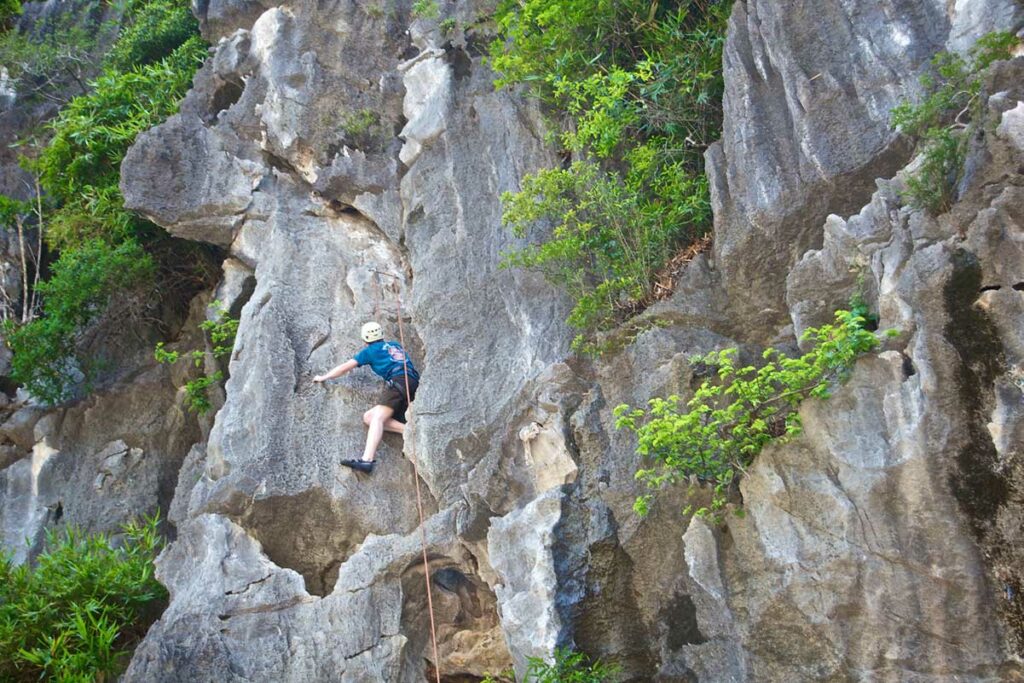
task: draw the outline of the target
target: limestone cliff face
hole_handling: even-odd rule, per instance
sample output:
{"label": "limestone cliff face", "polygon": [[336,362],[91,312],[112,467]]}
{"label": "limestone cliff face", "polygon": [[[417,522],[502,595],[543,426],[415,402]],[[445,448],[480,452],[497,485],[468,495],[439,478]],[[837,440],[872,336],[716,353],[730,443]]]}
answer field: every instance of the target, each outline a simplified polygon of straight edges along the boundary
{"label": "limestone cliff face", "polygon": [[[214,295],[242,312],[224,400],[212,425],[194,425],[182,416],[175,378],[156,369],[87,404],[49,413],[19,411],[0,432],[31,458],[12,453],[0,499],[5,543],[52,524],[57,504],[71,520],[101,528],[156,500],[168,509],[177,536],[158,561],[158,575],[171,591],[171,604],[134,655],[126,681],[419,681],[436,665],[447,681],[474,680],[566,644],[621,663],[624,681],[1024,680],[1024,541],[1021,529],[1024,427],[1024,60],[998,64],[986,80],[987,118],[954,209],[937,219],[902,206],[898,195],[911,147],[888,128],[888,111],[918,89],[917,77],[936,50],[965,48],[986,31],[1016,29],[1022,17],[1014,2],[736,2],[727,39],[724,138],[708,154],[715,209],[715,250],[689,264],[673,297],[652,311],[666,321],[614,355],[590,364],[569,355],[565,300],[535,275],[498,268],[501,252],[515,242],[501,226],[499,195],[531,170],[557,164],[535,105],[515,92],[495,92],[480,51],[487,38],[473,22],[492,8],[484,1],[442,4],[459,27],[449,35],[411,13],[410,3],[304,2],[287,4],[210,0],[197,8],[213,50],[178,116],[140,137],[121,169],[126,202],[174,234],[225,246],[224,281]],[[690,387],[689,356],[727,345],[789,344],[848,300],[860,279],[884,327],[901,330],[828,401],[805,404],[803,436],[762,453],[741,485],[747,515],[718,528],[680,515],[684,492],[667,492],[643,522],[633,515],[635,457],[630,436],[611,429],[613,406]],[[361,413],[376,397],[376,380],[358,373],[324,387],[309,379],[358,350],[357,326],[376,316],[394,337],[401,327],[423,373],[406,442],[388,437],[372,478],[341,469],[337,461],[361,451]],[[428,543],[440,652],[436,663],[429,644],[421,537]],[[101,492],[119,486],[132,496],[115,515]],[[426,520],[420,529],[412,457],[418,461]],[[153,436],[133,442],[132,420]],[[151,402],[135,398],[152,380]],[[51,483],[56,461],[68,475]]]}

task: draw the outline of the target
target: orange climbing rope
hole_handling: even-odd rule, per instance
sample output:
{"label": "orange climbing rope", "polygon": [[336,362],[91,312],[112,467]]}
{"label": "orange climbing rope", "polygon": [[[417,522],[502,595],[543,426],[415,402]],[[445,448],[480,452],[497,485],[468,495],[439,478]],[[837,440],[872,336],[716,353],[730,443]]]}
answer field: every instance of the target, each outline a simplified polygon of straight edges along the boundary
{"label": "orange climbing rope", "polygon": [[[399,331],[400,343],[403,349],[403,370],[407,403],[406,416],[409,438],[404,441],[409,444],[409,452],[414,471],[415,486],[425,577],[426,588],[436,683],[441,683],[441,665],[438,652],[435,621],[432,598],[431,582],[423,508],[418,463],[415,453],[415,444],[412,438],[412,404],[408,373],[408,352],[405,341],[401,310],[401,291],[396,292],[396,309]],[[380,319],[380,286],[379,275],[385,275],[401,282],[400,278],[392,274],[371,269],[374,274],[375,290],[375,318]]]}

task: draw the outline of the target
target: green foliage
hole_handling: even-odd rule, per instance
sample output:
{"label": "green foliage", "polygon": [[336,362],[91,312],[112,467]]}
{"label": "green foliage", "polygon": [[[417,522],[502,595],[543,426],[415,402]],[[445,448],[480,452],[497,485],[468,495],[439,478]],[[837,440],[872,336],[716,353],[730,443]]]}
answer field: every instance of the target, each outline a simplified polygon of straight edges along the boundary
{"label": "green foliage", "polygon": [[80,378],[88,386],[97,369],[94,363],[80,351],[78,341],[81,330],[106,311],[112,298],[124,302],[133,290],[145,289],[152,280],[154,269],[152,260],[134,240],[128,240],[112,247],[96,239],[81,244],[76,249],[65,251],[52,266],[50,279],[37,285],[43,300],[43,316],[20,326],[10,321],[5,321],[6,340],[13,353],[10,377],[44,402],[54,404],[72,397]]}
{"label": "green foliage", "polygon": [[[110,32],[111,26],[98,22],[103,10],[98,2],[79,6],[73,11],[61,9],[37,21],[30,32],[21,32],[13,28],[0,35],[0,63],[6,67],[14,89],[21,100],[30,101],[43,99],[62,104],[76,93],[86,93],[88,76],[93,72],[95,60],[93,53],[97,48],[98,38]],[[8,9],[17,4],[20,13],[19,0],[4,0]],[[13,24],[13,15],[5,14],[5,27]]]}
{"label": "green foliage", "polygon": [[961,178],[968,144],[977,121],[982,117],[981,105],[982,72],[995,61],[1009,58],[1018,40],[1012,33],[991,33],[979,39],[967,57],[954,53],[940,52],[932,61],[933,72],[922,77],[921,82],[928,94],[920,103],[903,102],[893,110],[892,125],[908,135],[918,137],[922,156],[921,166],[907,181],[906,197],[913,208],[923,208],[937,214],[948,210],[953,202],[955,188]]}
{"label": "green foliage", "polygon": [[[567,169],[546,169],[522,179],[522,192],[505,194],[503,220],[521,238],[537,226],[553,223],[555,227],[549,239],[506,254],[504,265],[539,270],[550,281],[563,287],[576,303],[568,319],[569,324],[581,330],[602,330],[614,327],[620,307],[648,296],[655,274],[677,242],[679,223],[665,221],[662,212],[647,211],[639,194],[618,176],[604,172],[595,163],[577,162]],[[692,221],[704,220],[711,210],[706,203],[706,179],[680,173],[677,180],[694,184],[690,191],[680,193],[680,204],[673,206],[670,213]],[[577,339],[576,348],[581,349],[588,341],[582,333]]]}
{"label": "green foliage", "polygon": [[48,280],[36,288],[43,298],[43,316],[17,328],[9,324],[7,342],[13,352],[12,378],[41,400],[53,404],[73,397],[79,389],[89,390],[100,366],[84,349],[84,330],[102,316],[123,320],[122,309],[135,310],[158,296],[157,291],[176,292],[179,286],[167,278],[180,277],[184,271],[175,267],[174,243],[153,224],[125,210],[119,187],[121,161],[137,135],[174,114],[207,50],[184,2],[132,0],[125,14],[127,26],[113,48],[104,73],[89,84],[88,92],[69,102],[49,125],[52,136],[45,148],[26,165],[36,174],[54,207],[47,214],[46,236],[49,247],[60,253]]}
{"label": "green foliage", "polygon": [[[7,68],[21,99],[42,98],[62,104],[76,94],[88,94],[90,78],[96,73],[96,65],[101,61],[97,53],[120,28],[118,37],[103,63],[109,68],[119,73],[164,59],[191,37],[198,35],[198,24],[192,15],[187,0],[129,0],[119,22],[101,21],[106,9],[104,4],[96,1],[78,5],[73,9],[62,9],[38,19],[29,31],[8,30],[0,36],[0,63]],[[0,0],[0,22],[9,27],[21,9],[19,0]]]}
{"label": "green foliage", "polygon": [[224,375],[222,371],[218,370],[209,375],[204,375],[189,381],[185,384],[186,394],[186,405],[194,412],[201,415],[207,413],[212,409],[212,405],[208,391],[210,387],[218,384],[224,380]]}
{"label": "green foliage", "polygon": [[520,192],[504,194],[504,222],[522,237],[532,228],[554,228],[551,239],[505,255],[505,265],[538,269],[555,284],[565,287],[576,303],[568,322],[582,331],[574,347],[587,351],[594,332],[607,330],[652,299],[654,276],[679,247],[702,236],[709,229],[711,214],[708,186],[703,169],[703,151],[720,133],[722,92],[721,55],[730,3],[567,0],[503,2],[496,15],[500,36],[490,45],[491,64],[500,75],[497,86],[523,83],[562,117],[563,127],[557,141],[578,160],[566,169],[549,169],[523,178]]}
{"label": "green foliage", "polygon": [[105,535],[88,536],[70,527],[61,535],[51,531],[47,537],[47,549],[33,565],[14,566],[9,556],[0,551],[0,679],[14,683],[44,680],[80,683],[113,679],[126,662],[127,651],[140,639],[152,618],[152,607],[166,598],[166,592],[153,576],[153,561],[162,544],[157,531],[157,516],[123,527],[124,539],[116,545]]}
{"label": "green foliage", "polygon": [[855,317],[859,317],[864,319],[864,328],[870,331],[876,330],[878,326],[879,320],[879,315],[871,310],[865,298],[864,291],[865,287],[864,280],[864,274],[862,271],[858,276],[855,290],[851,297],[849,302],[850,314]]}
{"label": "green foliage", "polygon": [[216,359],[220,359],[229,355],[232,351],[240,320],[232,317],[218,300],[213,304],[217,312],[216,320],[205,320],[200,325],[200,329],[206,333],[211,347],[212,356]]}
{"label": "green foliage", "polygon": [[109,70],[93,83],[92,93],[76,98],[64,108],[51,125],[53,137],[36,164],[43,186],[62,206],[51,218],[49,238],[53,247],[61,249],[76,246],[84,240],[98,238],[114,243],[138,234],[149,224],[125,211],[118,187],[120,163],[138,134],[161,122],[176,111],[180,100],[191,85],[192,76],[206,55],[205,43],[193,36],[162,61],[122,72]]}
{"label": "green foliage", "polygon": [[189,3],[182,0],[130,0],[122,19],[123,26],[116,43],[106,57],[108,67],[121,72],[128,71],[135,67],[155,63],[172,54],[175,50],[198,34],[198,22],[192,14]]}
{"label": "green foliage", "polygon": [[440,15],[440,7],[435,0],[417,0],[413,3],[412,12],[414,17],[425,19],[437,19]]}
{"label": "green foliage", "polygon": [[[800,357],[790,357],[771,348],[763,352],[764,365],[738,367],[738,349],[732,348],[713,352],[690,361],[714,373],[715,379],[704,380],[691,399],[684,402],[680,395],[651,399],[647,410],[621,405],[615,408],[616,428],[633,430],[638,436],[637,454],[655,461],[655,467],[638,469],[636,477],[654,490],[695,477],[714,489],[710,507],[697,510],[699,515],[717,515],[725,507],[729,487],[770,441],[800,433],[798,407],[805,398],[827,398],[834,383],[845,381],[856,358],[879,345],[876,336],[864,329],[865,318],[846,311],[836,311],[835,324],[805,330],[802,340],[814,342],[814,348]],[[646,514],[651,498],[650,494],[638,498],[634,507],[638,514]]]}
{"label": "green foliage", "polygon": [[[216,362],[229,356],[233,348],[239,324],[239,320],[230,316],[219,301],[214,301],[212,305],[216,311],[216,318],[212,320],[204,320],[199,326],[204,333],[209,345],[211,355]],[[186,382],[186,403],[190,410],[199,414],[204,414],[212,408],[208,390],[226,379],[223,371],[219,369],[208,374],[204,374]],[[183,357],[179,351],[167,350],[164,343],[160,341],[154,351],[154,357],[159,363],[172,364],[177,362]],[[197,349],[187,353],[195,368],[203,368],[207,351]]]}
{"label": "green foliage", "polygon": [[365,15],[373,19],[397,20],[398,16],[398,4],[393,0],[366,0],[368,1],[358,3],[359,9],[363,11]]}
{"label": "green foliage", "polygon": [[386,127],[381,121],[379,114],[371,109],[361,109],[341,117],[340,126],[344,132],[344,143],[356,148],[369,151],[382,149],[386,136]]}
{"label": "green foliage", "polygon": [[14,199],[5,195],[0,195],[0,226],[9,227],[15,224],[18,217],[30,214],[34,210],[30,202]]}
{"label": "green foliage", "polygon": [[20,0],[0,0],[0,28],[9,29],[13,26],[17,19],[22,13],[22,8]]}
{"label": "green foliage", "polygon": [[[609,683],[620,670],[618,666],[604,664],[599,661],[592,662],[583,654],[567,648],[557,648],[552,663],[539,658],[532,657],[528,659],[528,667],[522,683]],[[488,676],[481,683],[496,683],[506,677],[511,679],[512,673],[508,672],[499,678]]]}

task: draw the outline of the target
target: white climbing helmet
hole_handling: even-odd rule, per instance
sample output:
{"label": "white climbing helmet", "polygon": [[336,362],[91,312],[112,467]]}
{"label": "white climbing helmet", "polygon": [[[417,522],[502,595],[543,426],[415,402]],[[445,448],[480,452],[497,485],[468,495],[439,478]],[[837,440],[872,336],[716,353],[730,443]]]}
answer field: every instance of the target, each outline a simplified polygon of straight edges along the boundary
{"label": "white climbing helmet", "polygon": [[382,327],[376,322],[366,322],[361,329],[361,338],[367,343],[373,342],[383,339],[384,336]]}

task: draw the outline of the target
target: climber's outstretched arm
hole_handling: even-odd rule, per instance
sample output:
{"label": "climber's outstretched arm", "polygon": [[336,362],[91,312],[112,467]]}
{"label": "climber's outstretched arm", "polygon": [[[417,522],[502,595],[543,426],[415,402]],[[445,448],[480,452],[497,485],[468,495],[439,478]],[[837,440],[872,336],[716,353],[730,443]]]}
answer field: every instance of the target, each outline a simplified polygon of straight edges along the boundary
{"label": "climber's outstretched arm", "polygon": [[358,365],[357,360],[351,359],[334,368],[324,375],[318,375],[312,378],[312,382],[321,382],[339,377],[356,368]]}

